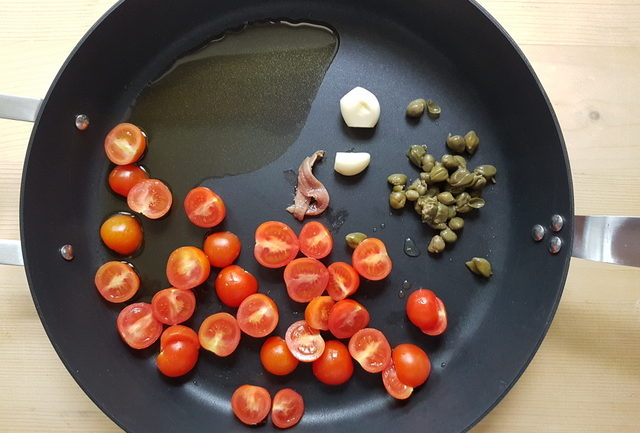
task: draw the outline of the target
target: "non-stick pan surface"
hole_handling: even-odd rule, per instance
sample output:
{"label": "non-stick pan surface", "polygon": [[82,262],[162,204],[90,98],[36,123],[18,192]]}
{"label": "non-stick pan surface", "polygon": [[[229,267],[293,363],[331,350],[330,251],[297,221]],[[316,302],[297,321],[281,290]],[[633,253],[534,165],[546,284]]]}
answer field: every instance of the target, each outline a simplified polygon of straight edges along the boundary
{"label": "non-stick pan surface", "polygon": [[[27,273],[36,306],[51,340],[68,369],[89,396],[118,424],[130,432],[246,431],[230,412],[229,398],[234,389],[245,382],[266,386],[271,392],[290,386],[305,396],[306,412],[296,430],[309,432],[332,431],[417,431],[450,432],[467,430],[498,402],[526,367],[545,334],[560,297],[568,265],[572,228],[573,203],[567,158],[555,118],[542,89],[523,56],[493,21],[471,1],[255,1],[217,2],[190,0],[177,3],[138,0],[119,3],[81,42],[53,84],[35,126],[25,167],[21,207],[22,235]],[[127,207],[107,189],[106,176],[110,168],[102,150],[103,137],[113,125],[125,119],[137,94],[181,55],[226,30],[248,22],[283,19],[324,23],[338,31],[340,47],[319,89],[298,138],[281,157],[254,172],[220,178],[197,177],[191,168],[195,159],[216,158],[215,143],[204,151],[198,143],[175,143],[184,150],[178,159],[163,161],[161,149],[153,151],[154,130],[147,130],[152,143],[143,163],[171,186],[176,204],[168,217],[159,221],[144,220],[145,249],[133,262],[141,272],[145,286],[135,300],[148,301],[155,291],[168,286],[163,272],[167,255],[179,245],[200,245],[205,234],[186,220],[180,204],[188,189],[201,184],[211,187],[225,199],[229,213],[222,227],[239,234],[244,246],[238,263],[259,277],[261,292],[269,293],[280,306],[279,336],[303,314],[303,307],[287,299],[279,271],[260,268],[252,257],[253,232],[261,222],[272,219],[287,222],[297,231],[301,225],[283,210],[293,199],[290,173],[313,150],[326,149],[328,157],[314,169],[331,194],[331,208],[317,219],[331,227],[337,244],[328,261],[349,260],[349,251],[340,241],[346,233],[359,230],[383,239],[395,264],[392,274],[382,282],[365,282],[355,297],[370,310],[371,325],[384,331],[392,345],[413,341],[430,353],[433,369],[430,380],[407,401],[399,403],[386,394],[379,377],[357,368],[353,379],[339,388],[320,384],[304,364],[291,377],[277,378],[263,372],[257,356],[262,341],[244,336],[238,351],[224,360],[204,351],[194,372],[175,381],[162,377],[155,368],[156,347],[141,351],[130,350],[118,337],[114,322],[121,307],[104,303],[93,288],[93,275],[100,264],[116,258],[101,245],[97,230],[106,215]],[[426,254],[426,243],[433,233],[419,222],[411,210],[389,212],[385,176],[395,172],[415,173],[403,154],[410,144],[426,143],[437,157],[446,152],[443,140],[447,133],[474,128],[481,137],[481,147],[470,164],[492,163],[499,168],[498,184],[485,191],[487,206],[468,220],[458,243],[438,258]],[[442,337],[427,337],[406,321],[400,289],[406,279],[415,288],[422,286],[435,290],[447,305],[450,326]],[[358,84],[376,93],[382,105],[382,117],[375,131],[365,134],[343,127],[338,108],[338,98]],[[529,228],[556,213],[569,217],[563,230],[566,247],[556,257],[530,239]],[[372,164],[364,174],[350,180],[333,173],[333,153],[349,149],[371,152]],[[403,117],[407,101],[424,95],[442,104],[442,118],[411,124]],[[210,282],[195,290],[200,303],[190,325],[196,327],[204,317],[218,311],[232,311],[218,303]],[[465,269],[464,262],[475,255],[490,258],[496,274],[489,280],[478,279]],[[415,259],[403,254],[403,240],[412,236],[423,253]],[[77,131],[72,120],[79,112],[91,116],[90,129]],[[62,260],[57,249],[68,242],[75,247],[74,261]],[[269,423],[257,430],[273,430]]]}

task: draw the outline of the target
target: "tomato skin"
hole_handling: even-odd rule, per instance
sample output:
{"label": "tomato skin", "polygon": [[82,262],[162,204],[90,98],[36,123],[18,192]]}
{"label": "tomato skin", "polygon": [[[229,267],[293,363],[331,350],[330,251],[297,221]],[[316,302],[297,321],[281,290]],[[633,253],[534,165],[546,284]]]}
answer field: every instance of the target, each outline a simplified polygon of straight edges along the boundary
{"label": "tomato skin", "polygon": [[366,371],[372,373],[378,373],[386,369],[391,361],[391,348],[384,334],[378,330],[373,328],[366,328],[356,332],[350,339],[348,347],[351,355],[361,366]]}
{"label": "tomato skin", "polygon": [[103,298],[112,303],[119,303],[124,302],[130,299],[138,292],[140,285],[140,281],[139,277],[131,265],[127,263],[115,261],[111,261],[102,265],[97,271],[94,280],[96,287]]}
{"label": "tomato skin", "polygon": [[312,370],[315,377],[323,383],[330,385],[340,385],[348,381],[353,374],[354,370],[353,361],[346,345],[337,340],[330,340],[325,343],[325,348],[322,354],[317,360],[312,362]]}
{"label": "tomato skin", "polygon": [[152,308],[150,304],[141,302],[128,305],[119,314],[117,320],[117,328],[120,335],[124,342],[134,349],[143,349],[153,344],[160,336],[163,328],[162,324],[153,317]]}
{"label": "tomato skin", "polygon": [[191,343],[199,349],[200,346],[198,335],[194,330],[186,326],[182,325],[173,325],[166,328],[162,333],[160,339],[160,346],[161,348],[168,344],[174,340],[182,340],[187,341]]}
{"label": "tomato skin", "polygon": [[153,297],[151,303],[153,310],[154,317],[163,324],[170,325],[176,325],[189,319],[194,313],[196,305],[196,299],[194,294],[189,290],[184,290],[173,288],[169,288],[158,291]]}
{"label": "tomato skin", "polygon": [[288,387],[277,392],[274,397],[273,400],[271,415],[272,421],[275,426],[282,429],[291,427],[297,424],[303,416],[304,410],[304,402],[302,396]]}
{"label": "tomato skin", "polygon": [[355,249],[352,256],[352,263],[357,272],[363,277],[369,280],[377,281],[386,278],[390,273],[392,269],[392,262],[388,255],[385,245],[380,239],[374,238],[365,238]]}
{"label": "tomato skin", "polygon": [[248,335],[257,338],[264,337],[270,334],[276,327],[278,323],[279,317],[278,309],[276,304],[269,296],[259,293],[255,293],[245,298],[240,305],[237,312],[237,321],[241,330]]}
{"label": "tomato skin", "polygon": [[329,280],[327,287],[327,291],[333,300],[337,302],[354,294],[358,290],[360,283],[360,277],[356,270],[350,265],[344,262],[334,262],[328,266]]}
{"label": "tomato skin", "polygon": [[327,269],[322,262],[315,259],[305,257],[292,260],[285,268],[283,276],[289,297],[296,302],[305,303],[322,294],[326,288],[329,278],[329,274]]}
{"label": "tomato skin", "polygon": [[328,327],[331,333],[337,338],[342,339],[352,337],[358,331],[365,328],[368,325],[370,318],[368,311],[362,304],[350,299],[345,299],[336,303],[330,311],[328,318]]}
{"label": "tomato skin", "polygon": [[415,388],[425,383],[430,374],[431,368],[431,364],[428,355],[418,346],[411,344],[400,344],[393,349],[392,354],[392,359],[400,382],[408,386]]}
{"label": "tomato skin", "polygon": [[279,268],[285,266],[295,258],[299,251],[299,242],[297,237],[291,228],[287,225],[281,222],[275,221],[268,221],[263,223],[256,229],[255,236],[254,256],[260,265],[270,268]]}
{"label": "tomato skin", "polygon": [[188,219],[194,224],[200,227],[209,228],[216,226],[226,217],[226,208],[224,202],[221,197],[210,189],[202,186],[191,189],[184,200],[184,206]]}
{"label": "tomato skin", "polygon": [[223,268],[232,264],[239,256],[241,248],[241,241],[234,233],[227,231],[225,232],[218,232],[208,235],[204,242],[203,249],[209,260],[211,266]]}
{"label": "tomato skin", "polygon": [[328,321],[329,317],[329,313],[335,303],[329,296],[318,296],[311,300],[305,309],[305,319],[311,327],[320,330],[329,330],[329,326]]}
{"label": "tomato skin", "polygon": [[173,199],[170,189],[161,181],[157,179],[145,179],[132,186],[127,195],[127,202],[128,206],[132,211],[143,215],[150,219],[159,219],[168,213],[171,207]]}
{"label": "tomato skin", "polygon": [[248,425],[254,425],[259,423],[265,419],[271,409],[271,398],[268,391],[262,387],[247,384],[241,386],[234,391],[231,398],[231,403],[232,411],[241,422]]}
{"label": "tomato skin", "polygon": [[148,179],[149,175],[142,167],[135,164],[128,164],[130,165],[115,166],[109,174],[108,181],[110,188],[116,193],[122,196],[126,197],[131,188],[140,181]]}
{"label": "tomato skin", "polygon": [[329,255],[333,247],[333,239],[330,232],[323,224],[317,221],[310,221],[303,226],[300,232],[299,237],[300,250],[306,257],[317,259],[321,259]]}
{"label": "tomato skin", "polygon": [[122,255],[127,256],[136,252],[142,244],[143,238],[143,234],[142,227],[136,218],[132,215],[122,213],[113,215],[106,219],[101,226],[100,231],[101,239],[108,248]]}
{"label": "tomato skin", "polygon": [[392,360],[388,367],[381,373],[383,384],[387,392],[393,397],[400,400],[404,400],[410,397],[413,392],[413,388],[401,382],[398,377],[396,369]]}
{"label": "tomato skin", "polygon": [[258,281],[253,275],[239,266],[235,265],[231,265],[226,267],[219,272],[215,282],[215,287],[216,293],[221,302],[230,307],[239,307],[244,299],[258,291]]}
{"label": "tomato skin", "polygon": [[426,289],[419,289],[411,293],[407,299],[406,308],[406,312],[408,317],[411,322],[425,333],[429,335],[439,335],[445,331],[447,324],[446,310],[442,301],[438,299],[433,291]]}
{"label": "tomato skin", "polygon": [[169,377],[179,377],[191,371],[196,364],[198,359],[199,351],[200,346],[195,332],[189,328],[177,325],[167,328],[162,334],[160,339],[161,343],[160,352],[156,359],[157,366],[160,372]]}
{"label": "tomato skin", "polygon": [[236,349],[240,340],[241,332],[235,317],[227,313],[222,312],[211,315],[204,320],[199,329],[198,337],[201,347],[221,357],[226,357],[233,353]]}
{"label": "tomato skin", "polygon": [[263,366],[268,372],[275,375],[282,376],[289,374],[297,368],[299,362],[291,353],[284,339],[278,336],[274,336],[267,339],[263,344],[260,351],[260,359]]}
{"label": "tomato skin", "polygon": [[130,123],[120,123],[113,128],[105,137],[104,146],[105,152],[110,161],[117,165],[127,165],[135,162],[140,159],[146,149],[147,143],[146,134],[138,127]]}
{"label": "tomato skin", "polygon": [[190,246],[187,246],[178,248],[171,253],[167,261],[166,270],[167,279],[172,286],[181,289],[191,289],[205,282],[210,274],[210,264],[204,252],[198,248]]}
{"label": "tomato skin", "polygon": [[287,330],[285,336],[285,340],[289,349],[294,357],[303,362],[312,362],[319,358],[322,354],[325,348],[325,343],[319,331],[309,326],[306,321],[302,320],[293,323]]}

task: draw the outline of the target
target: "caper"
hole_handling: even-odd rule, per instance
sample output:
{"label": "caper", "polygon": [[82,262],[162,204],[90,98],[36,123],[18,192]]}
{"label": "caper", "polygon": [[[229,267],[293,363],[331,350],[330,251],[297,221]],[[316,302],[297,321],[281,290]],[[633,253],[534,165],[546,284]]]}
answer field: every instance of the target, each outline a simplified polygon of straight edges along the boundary
{"label": "caper", "polygon": [[448,183],[453,187],[468,187],[473,183],[474,179],[474,175],[466,169],[459,167],[456,171],[449,176]]}
{"label": "caper", "polygon": [[400,209],[404,207],[406,203],[406,196],[404,192],[392,192],[389,197],[389,202],[390,206],[394,209]]}
{"label": "caper", "polygon": [[426,183],[425,182],[421,182],[421,183],[416,189],[416,190],[420,196],[425,195],[427,192],[428,188]]}
{"label": "caper", "polygon": [[420,98],[414,100],[409,103],[406,109],[406,116],[414,118],[419,118],[424,113],[427,103],[424,99]]}
{"label": "caper", "polygon": [[392,189],[393,192],[399,192],[404,191],[404,185],[394,185]]}
{"label": "caper", "polygon": [[450,205],[454,203],[455,203],[456,200],[453,195],[449,192],[442,192],[437,195],[437,200],[446,205]]}
{"label": "caper", "polygon": [[474,154],[477,149],[479,145],[480,140],[475,131],[471,130],[464,136],[465,148],[468,153],[472,155]]}
{"label": "caper", "polygon": [[440,235],[445,242],[448,243],[452,243],[456,242],[458,237],[456,233],[452,230],[450,228],[446,228],[440,232]]}
{"label": "caper", "polygon": [[434,166],[436,162],[435,157],[431,154],[426,153],[422,158],[421,163],[421,167],[424,172],[430,172]]}
{"label": "caper", "polygon": [[466,144],[465,143],[465,138],[459,135],[453,135],[449,134],[446,140],[446,144],[448,148],[449,148],[456,153],[460,153],[464,152]]}
{"label": "caper", "polygon": [[466,192],[462,192],[456,196],[456,206],[460,207],[467,204],[471,198],[470,194]]}
{"label": "caper", "polygon": [[453,217],[449,220],[448,225],[451,230],[457,231],[463,228],[464,226],[464,222],[463,218],[459,217]]}
{"label": "caper", "polygon": [[427,145],[411,145],[406,155],[413,164],[418,167],[422,167],[421,166],[422,157],[427,153]]}
{"label": "caper", "polygon": [[452,170],[458,168],[459,164],[459,163],[454,156],[449,154],[446,154],[442,156],[441,160],[441,164],[446,168],[450,170]]}
{"label": "caper", "polygon": [[429,173],[431,181],[434,183],[441,182],[447,180],[449,176],[448,170],[444,167],[441,165],[435,165]]}
{"label": "caper", "polygon": [[437,235],[433,236],[427,247],[428,252],[436,254],[440,253],[444,250],[446,245],[444,240],[440,235]]}
{"label": "caper", "polygon": [[477,209],[484,207],[485,203],[485,199],[478,197],[471,197],[468,203],[468,206],[472,208]]}
{"label": "caper", "polygon": [[468,205],[469,204],[465,204],[461,206],[456,206],[456,212],[462,214],[470,212],[473,208]]}
{"label": "caper", "polygon": [[430,99],[426,101],[426,103],[427,113],[430,117],[435,119],[439,117],[442,111],[440,106],[434,101]]}
{"label": "caper", "polygon": [[434,185],[429,187],[424,195],[428,196],[429,197],[433,197],[437,196],[440,192],[440,188],[438,186]]}
{"label": "caper", "polygon": [[390,184],[395,186],[396,185],[404,185],[407,183],[408,177],[404,174],[391,174],[393,175],[389,175],[387,179]]}
{"label": "caper", "polygon": [[352,232],[354,233],[350,233],[345,236],[345,240],[348,246],[355,249],[363,240],[367,238],[367,235],[363,233],[359,232]]}
{"label": "caper", "polygon": [[482,190],[480,189],[470,189],[468,192],[471,198],[475,198],[483,196],[482,195]]}
{"label": "caper", "polygon": [[475,274],[488,278],[492,275],[492,270],[491,265],[489,261],[483,258],[475,257],[465,263],[469,270]]}
{"label": "caper", "polygon": [[470,188],[474,189],[475,190],[479,190],[483,189],[486,185],[487,183],[487,179],[483,176],[476,174],[474,174],[474,179],[470,186]]}
{"label": "caper", "polygon": [[482,165],[477,167],[474,171],[474,173],[478,174],[483,176],[488,180],[496,175],[497,171],[496,167],[492,165]]}
{"label": "caper", "polygon": [[455,205],[451,205],[453,206],[448,206],[449,211],[448,218],[449,219],[454,218],[457,214],[456,208]]}
{"label": "caper", "polygon": [[463,156],[459,155],[454,155],[454,157],[458,162],[458,166],[463,168],[467,168],[467,162],[465,158]]}
{"label": "caper", "polygon": [[466,191],[467,188],[464,186],[453,186],[449,183],[445,183],[443,186],[443,191],[451,192],[452,194],[456,195]]}
{"label": "caper", "polygon": [[416,201],[420,196],[419,192],[416,190],[409,190],[405,192],[406,199],[410,201]]}
{"label": "caper", "polygon": [[430,174],[427,172],[421,172],[419,176],[420,180],[421,180],[428,184],[429,183],[431,182]]}
{"label": "caper", "polygon": [[441,231],[447,228],[447,227],[446,223],[440,223],[424,222],[428,225],[432,228],[432,229]]}

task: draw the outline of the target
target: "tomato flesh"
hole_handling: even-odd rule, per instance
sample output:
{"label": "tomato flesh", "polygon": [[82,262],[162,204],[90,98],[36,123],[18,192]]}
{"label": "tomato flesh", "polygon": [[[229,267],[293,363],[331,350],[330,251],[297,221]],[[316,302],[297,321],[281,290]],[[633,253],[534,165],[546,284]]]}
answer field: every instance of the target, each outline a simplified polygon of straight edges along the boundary
{"label": "tomato flesh", "polygon": [[404,400],[410,397],[413,392],[413,388],[401,382],[398,377],[396,369],[392,361],[387,368],[381,373],[383,384],[387,392],[393,397],[400,400]]}
{"label": "tomato flesh", "polygon": [[110,161],[118,165],[125,165],[133,163],[140,159],[146,149],[147,143],[146,136],[139,127],[130,123],[120,123],[113,128],[105,137],[104,146],[105,152]]}
{"label": "tomato flesh", "polygon": [[305,309],[305,319],[311,327],[320,330],[329,330],[329,314],[335,303],[329,296],[320,296],[312,299]]}
{"label": "tomato flesh", "polygon": [[316,259],[321,259],[329,255],[333,247],[333,239],[328,229],[322,224],[316,221],[312,221],[305,224],[302,228],[299,237],[300,250],[305,256]]}
{"label": "tomato flesh", "polygon": [[153,344],[161,335],[163,326],[153,315],[151,304],[141,302],[128,305],[119,314],[117,320],[117,328],[120,335],[124,342],[134,349],[143,349]]}
{"label": "tomato flesh", "polygon": [[184,206],[188,219],[194,224],[200,227],[209,228],[218,225],[226,217],[226,207],[221,197],[207,187],[196,187],[188,193],[184,201]]}
{"label": "tomato flesh", "polygon": [[171,253],[167,261],[166,270],[167,279],[172,286],[181,289],[191,289],[205,282],[210,274],[210,264],[206,256],[203,251],[195,247],[188,246],[178,248]]}
{"label": "tomato flesh", "polygon": [[258,291],[258,281],[253,275],[237,265],[230,265],[221,270],[215,280],[215,287],[216,293],[221,302],[231,307],[239,307],[244,299]]}
{"label": "tomato flesh", "polygon": [[302,396],[288,387],[277,392],[274,397],[271,412],[271,418],[274,425],[279,428],[289,428],[297,424],[303,416],[304,410],[304,402]]}
{"label": "tomato flesh", "polygon": [[436,302],[438,306],[438,320],[436,324],[433,328],[428,329],[424,328],[420,330],[426,334],[432,336],[436,336],[442,334],[446,329],[448,324],[446,310],[443,302],[438,298],[436,298]]}
{"label": "tomato flesh", "polygon": [[330,385],[340,385],[348,381],[353,374],[354,368],[352,359],[347,347],[341,342],[337,340],[331,340],[326,342],[324,350],[322,354],[312,365],[312,370],[315,377],[323,383]]}
{"label": "tomato flesh", "polygon": [[[199,344],[195,331],[181,325],[176,331],[173,326],[166,329],[161,336],[161,347],[160,352],[156,359],[158,369],[165,375],[169,377],[178,377],[190,372],[197,363],[199,352]],[[184,329],[185,327],[190,333]]]}
{"label": "tomato flesh", "polygon": [[226,357],[235,351],[240,341],[241,332],[236,320],[233,316],[227,313],[222,312],[211,315],[204,320],[199,329],[198,336],[200,344],[203,348],[221,357]]}
{"label": "tomato flesh", "polygon": [[147,179],[139,182],[132,186],[127,196],[127,203],[130,209],[135,212],[143,215],[150,219],[157,219],[162,217],[168,213],[172,204],[172,194],[168,187],[161,181],[157,179]]}
{"label": "tomato flesh", "polygon": [[392,360],[396,370],[398,378],[401,383],[414,388],[423,384],[429,376],[431,369],[431,364],[428,355],[420,348],[413,344],[400,344],[393,349],[392,354]]}
{"label": "tomato flesh", "polygon": [[262,387],[251,385],[242,385],[233,392],[231,399],[231,403],[232,411],[240,421],[248,425],[254,425],[259,423],[265,419],[271,409],[271,398],[268,391]]}
{"label": "tomato flesh", "polygon": [[319,358],[322,354],[325,348],[325,343],[319,331],[313,328],[305,321],[301,320],[293,323],[286,331],[285,340],[290,351],[294,357],[303,362],[312,362]]}
{"label": "tomato flesh", "polygon": [[392,269],[392,263],[389,257],[385,246],[383,242],[376,238],[365,238],[355,249],[352,256],[352,263],[357,272],[364,278],[375,281],[383,279],[389,275]]}
{"label": "tomato flesh", "polygon": [[151,304],[152,305],[154,317],[163,324],[172,325],[176,325],[189,319],[194,313],[196,305],[196,299],[194,294],[189,290],[182,290],[174,288],[168,288],[158,292],[153,296]]}
{"label": "tomato flesh", "polygon": [[329,274],[327,268],[320,261],[310,258],[299,258],[288,263],[283,274],[288,295],[294,301],[302,303],[309,302],[314,298],[321,295],[326,288],[329,278]]}
{"label": "tomato flesh", "polygon": [[258,338],[269,335],[276,327],[279,319],[279,315],[277,306],[271,298],[261,293],[255,293],[245,298],[238,308],[237,317],[238,324],[241,330],[248,335]]}
{"label": "tomato flesh", "polygon": [[132,266],[127,263],[115,261],[111,261],[102,265],[96,273],[94,280],[96,287],[103,298],[110,302],[117,303],[125,302],[133,297],[137,292],[140,286],[140,279]]}
{"label": "tomato flesh", "polygon": [[287,225],[283,223],[275,221],[268,221],[263,223],[256,229],[255,236],[254,256],[261,265],[270,268],[279,268],[285,266],[295,258],[299,250],[299,242],[297,237],[291,228]]}
{"label": "tomato flesh", "polygon": [[368,325],[370,318],[368,311],[362,304],[350,299],[345,299],[336,303],[329,312],[328,321],[328,327],[331,333],[337,338],[342,339],[352,337],[358,331],[364,328]]}
{"label": "tomato flesh", "polygon": [[328,293],[334,301],[339,301],[353,295],[358,290],[360,283],[360,279],[359,275],[353,267],[347,263],[343,262],[336,262],[328,265],[329,279],[327,290]]}
{"label": "tomato flesh", "polygon": [[225,232],[218,232],[208,235],[204,243],[203,249],[209,260],[211,266],[223,268],[232,264],[239,256],[241,248],[241,241],[234,233],[227,231]]}
{"label": "tomato flesh", "polygon": [[142,244],[143,238],[143,234],[142,227],[138,221],[133,215],[123,213],[113,215],[106,219],[101,226],[100,231],[101,239],[108,248],[122,255],[127,256],[131,255],[137,251]]}
{"label": "tomato flesh", "polygon": [[140,181],[148,179],[149,177],[148,173],[142,167],[135,164],[128,164],[130,165],[116,166],[110,173],[108,179],[109,186],[114,192],[127,198],[127,196],[131,188]]}
{"label": "tomato flesh", "polygon": [[260,359],[263,366],[267,371],[275,375],[281,376],[289,374],[297,368],[299,361],[293,356],[286,343],[285,340],[278,336],[274,336],[267,339],[263,344],[260,351]]}
{"label": "tomato flesh", "polygon": [[377,373],[382,371],[388,366],[391,359],[391,348],[384,334],[378,330],[373,328],[366,328],[356,332],[350,339],[348,347],[351,355],[361,366],[366,371],[372,373]]}

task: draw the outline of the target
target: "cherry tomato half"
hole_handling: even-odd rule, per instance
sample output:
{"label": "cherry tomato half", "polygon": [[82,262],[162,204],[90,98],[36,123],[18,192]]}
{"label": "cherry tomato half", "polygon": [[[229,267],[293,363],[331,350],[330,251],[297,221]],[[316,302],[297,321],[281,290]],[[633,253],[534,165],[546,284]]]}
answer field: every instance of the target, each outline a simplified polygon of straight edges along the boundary
{"label": "cherry tomato half", "polygon": [[339,301],[353,295],[358,290],[360,283],[360,279],[359,275],[353,267],[347,263],[343,262],[336,262],[328,265],[329,279],[327,290],[328,293],[334,301]]}
{"label": "cherry tomato half", "polygon": [[428,356],[421,348],[413,344],[400,344],[393,349],[392,354],[392,359],[400,382],[410,387],[414,388],[423,384],[429,376],[431,369],[431,364]]}
{"label": "cherry tomato half", "polygon": [[141,167],[135,164],[128,164],[130,165],[117,166],[113,168],[109,175],[108,180],[111,189],[116,193],[125,197],[127,196],[131,188],[140,181],[148,179],[149,177],[148,173]]}
{"label": "cherry tomato half", "polygon": [[276,328],[279,318],[278,308],[274,301],[266,295],[259,293],[255,293],[245,298],[240,305],[237,312],[237,321],[241,330],[250,336],[258,338],[267,336]]}
{"label": "cherry tomato half", "polygon": [[278,336],[274,336],[267,339],[263,344],[260,351],[260,359],[263,366],[267,371],[275,375],[281,376],[289,374],[295,370],[299,363],[299,362],[291,353],[284,339]]}
{"label": "cherry tomato half", "polygon": [[279,428],[290,428],[299,422],[303,415],[304,411],[304,402],[302,396],[290,388],[286,388],[277,392],[273,399],[271,414],[271,418],[274,425]]}
{"label": "cherry tomato half", "polygon": [[365,238],[355,249],[352,256],[352,262],[354,267],[359,274],[366,279],[375,281],[383,279],[389,275],[392,269],[392,263],[389,257],[385,246],[383,242],[376,238]]}
{"label": "cherry tomato half", "polygon": [[167,261],[166,272],[167,278],[170,284],[175,287],[181,289],[190,289],[204,283],[210,275],[210,264],[204,252],[196,247],[188,246],[178,248],[171,253]]}
{"label": "cherry tomato half", "polygon": [[127,305],[119,314],[117,320],[117,328],[120,335],[124,342],[134,349],[143,349],[153,344],[160,336],[163,328],[162,324],[154,318],[151,305],[143,302]]}
{"label": "cherry tomato half", "polygon": [[316,221],[312,221],[305,224],[300,231],[299,238],[300,250],[305,256],[316,259],[321,259],[329,255],[333,247],[333,239],[329,231],[322,223]]}
{"label": "cherry tomato half", "polygon": [[173,288],[169,288],[158,291],[153,297],[151,303],[153,310],[154,317],[163,324],[172,325],[176,325],[189,319],[194,313],[196,305],[196,299],[194,294],[189,290],[184,290]]}
{"label": "cherry tomato half", "polygon": [[383,371],[389,364],[391,360],[391,348],[384,334],[378,330],[373,328],[366,328],[357,332],[351,337],[348,347],[351,355],[362,367],[366,371],[372,373],[377,373]]}
{"label": "cherry tomato half", "polygon": [[140,286],[140,279],[132,266],[126,263],[117,261],[111,261],[102,265],[95,274],[94,282],[100,294],[109,302],[118,303],[124,302],[132,298],[137,292]]}
{"label": "cherry tomato half", "polygon": [[259,263],[268,268],[279,268],[285,266],[295,258],[299,250],[299,242],[297,237],[291,228],[287,225],[283,223],[275,221],[268,221],[263,223],[256,229],[255,236],[254,256]]}
{"label": "cherry tomato half", "polygon": [[200,227],[210,228],[219,224],[226,217],[226,207],[221,197],[207,187],[197,187],[189,191],[184,201],[184,206],[188,219],[194,224]]}
{"label": "cherry tomato half", "polygon": [[[189,336],[184,336],[185,331],[181,329],[177,332],[168,327],[163,333],[161,337],[161,345],[160,352],[156,359],[158,369],[165,375],[169,377],[176,377],[184,375],[193,369],[197,362],[199,353],[199,345],[195,331],[191,330],[193,334]],[[169,333],[169,337],[165,337],[165,333]],[[192,340],[196,337],[196,343]],[[180,328],[191,329],[185,327]]]}
{"label": "cherry tomato half", "polygon": [[194,345],[199,348],[200,344],[198,336],[196,332],[192,329],[186,326],[182,325],[174,325],[166,328],[162,333],[160,339],[160,347],[162,348],[175,339],[176,340],[185,340],[190,342]]}
{"label": "cherry tomato half", "polygon": [[369,324],[370,316],[367,310],[362,304],[350,299],[345,299],[336,303],[330,311],[328,318],[328,326],[331,333],[337,338],[343,339],[352,337],[358,331],[365,328]]}
{"label": "cherry tomato half", "polygon": [[216,293],[221,302],[230,307],[238,307],[244,299],[258,291],[258,281],[253,275],[242,268],[242,267],[235,265],[224,267],[218,274],[215,281],[215,287]]}
{"label": "cherry tomato half", "polygon": [[441,300],[437,297],[433,291],[426,289],[420,289],[415,291],[407,298],[406,311],[409,320],[426,334],[431,335],[439,335],[443,333],[447,326],[447,319],[446,310]]}
{"label": "cherry tomato half", "polygon": [[233,316],[227,313],[222,312],[211,315],[204,320],[199,329],[198,336],[200,344],[203,348],[221,357],[226,357],[235,351],[240,341],[241,332],[236,320]]}
{"label": "cherry tomato half", "polygon": [[302,320],[293,323],[286,331],[285,340],[289,349],[294,357],[303,362],[312,362],[319,358],[322,354],[325,348],[325,343],[319,331],[309,326],[306,321]]}
{"label": "cherry tomato half", "polygon": [[318,296],[311,300],[305,309],[305,319],[311,327],[320,330],[329,330],[329,326],[328,321],[329,317],[329,313],[335,303],[329,296]]}
{"label": "cherry tomato half", "polygon": [[157,179],[147,179],[139,182],[132,186],[127,196],[127,203],[130,209],[135,212],[143,215],[150,219],[157,219],[162,217],[168,213],[172,204],[172,194],[168,187],[161,181]]}
{"label": "cherry tomato half", "polygon": [[271,398],[269,393],[265,388],[248,384],[241,386],[234,391],[231,398],[231,403],[232,411],[240,421],[248,425],[254,425],[259,423],[265,419],[271,409]]}
{"label": "cherry tomato half", "polygon": [[388,367],[381,373],[383,384],[387,392],[393,397],[400,400],[404,400],[410,397],[413,392],[413,388],[401,382],[398,378],[396,369],[392,360]]}
{"label": "cherry tomato half", "polygon": [[125,165],[133,163],[140,159],[146,149],[147,143],[146,136],[140,128],[130,123],[120,123],[113,128],[107,135],[104,142],[104,146],[105,152],[110,161],[117,165]]}
{"label": "cherry tomato half", "polygon": [[305,257],[296,259],[287,264],[283,275],[288,294],[291,299],[297,302],[305,303],[322,294],[326,288],[329,278],[328,270],[323,263],[315,259]]}
{"label": "cherry tomato half", "polygon": [[331,340],[326,342],[324,351],[320,357],[315,361],[313,361],[312,368],[313,373],[318,380],[328,385],[339,385],[348,381],[351,377],[354,371],[353,361],[347,347],[341,342],[337,340]]}
{"label": "cherry tomato half", "polygon": [[209,260],[211,266],[222,268],[230,265],[236,260],[240,253],[241,247],[241,241],[234,233],[227,231],[225,232],[218,232],[208,235],[204,242],[203,249]]}
{"label": "cherry tomato half", "polygon": [[133,215],[127,214],[115,214],[105,220],[101,226],[100,231],[101,238],[105,245],[112,250],[122,255],[129,256],[138,250],[142,244],[143,236],[142,227],[138,221]]}

